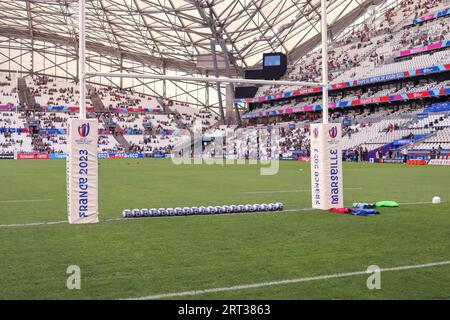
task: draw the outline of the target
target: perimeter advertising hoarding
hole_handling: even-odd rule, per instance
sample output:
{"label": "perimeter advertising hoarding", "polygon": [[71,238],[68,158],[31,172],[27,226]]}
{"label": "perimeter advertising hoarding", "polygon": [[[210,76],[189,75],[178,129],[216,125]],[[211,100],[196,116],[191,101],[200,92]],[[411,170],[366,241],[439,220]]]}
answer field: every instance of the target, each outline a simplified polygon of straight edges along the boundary
{"label": "perimeter advertising hoarding", "polygon": [[19,160],[40,159],[49,159],[49,154],[45,153],[19,153],[16,155],[16,159]]}
{"label": "perimeter advertising hoarding", "polygon": [[433,159],[428,162],[429,165],[450,165],[450,159]]}

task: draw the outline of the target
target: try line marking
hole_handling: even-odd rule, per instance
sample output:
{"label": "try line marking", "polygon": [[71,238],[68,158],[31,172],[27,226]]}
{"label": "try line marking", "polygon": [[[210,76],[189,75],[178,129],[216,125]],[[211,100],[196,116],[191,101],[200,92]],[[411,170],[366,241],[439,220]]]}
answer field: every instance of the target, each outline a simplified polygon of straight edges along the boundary
{"label": "try line marking", "polygon": [[19,200],[0,200],[0,203],[14,203],[31,202],[45,202],[54,201],[54,199],[27,199],[23,200],[17,199]]}
{"label": "try line marking", "polygon": [[[67,219],[62,221],[38,222],[33,223],[15,224],[0,224],[0,228],[15,227],[28,227],[49,225],[64,224],[68,224]],[[126,221],[138,221],[142,219],[150,219],[148,218],[137,218],[133,219],[115,218],[107,218],[99,222]],[[295,208],[293,209],[286,209],[281,211],[277,213],[300,211],[313,211],[318,209],[306,208]],[[399,205],[412,205],[433,204],[428,201],[426,202],[419,202],[399,203]],[[255,212],[250,213],[233,213],[219,214],[216,216],[246,215],[256,214]],[[176,217],[162,217],[160,218],[156,218],[154,219],[174,218]],[[197,215],[186,216],[186,218],[192,217],[196,217]],[[448,203],[448,201],[443,201],[440,203]],[[263,211],[259,213],[264,213]]]}
{"label": "try line marking", "polygon": [[[255,283],[254,284],[238,285],[227,287],[206,289],[162,294],[131,298],[127,298],[123,300],[156,300],[158,299],[191,296],[200,295],[211,293],[215,293],[257,288],[290,284],[307,282],[340,278],[356,276],[368,274],[367,270],[360,271],[344,273],[340,273],[325,275],[309,277],[291,279],[267,282]],[[388,272],[435,267],[440,266],[450,265],[450,260],[445,261],[414,265],[409,265],[380,269],[381,272]]]}

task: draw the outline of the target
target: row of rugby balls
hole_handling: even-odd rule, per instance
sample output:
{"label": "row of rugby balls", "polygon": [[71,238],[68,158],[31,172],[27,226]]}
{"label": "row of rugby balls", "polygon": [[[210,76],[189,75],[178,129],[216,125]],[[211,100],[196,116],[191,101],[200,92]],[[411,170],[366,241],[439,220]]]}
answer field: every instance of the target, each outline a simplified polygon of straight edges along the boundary
{"label": "row of rugby balls", "polygon": [[125,209],[122,214],[124,218],[156,217],[165,216],[177,216],[196,215],[215,214],[232,213],[255,212],[278,211],[282,211],[284,207],[283,203],[278,202],[278,203],[261,204],[233,205],[228,206],[228,205],[221,206],[195,207],[160,208],[158,209],[154,208],[148,209]]}

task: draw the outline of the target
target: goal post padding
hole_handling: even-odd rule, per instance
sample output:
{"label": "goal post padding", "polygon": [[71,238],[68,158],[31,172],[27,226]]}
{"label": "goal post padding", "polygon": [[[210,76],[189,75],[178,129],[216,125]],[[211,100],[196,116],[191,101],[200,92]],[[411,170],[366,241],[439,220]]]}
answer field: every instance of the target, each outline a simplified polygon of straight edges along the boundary
{"label": "goal post padding", "polygon": [[79,224],[96,223],[99,221],[98,212],[98,160],[97,155],[98,133],[98,119],[77,119],[71,118],[68,122],[68,153],[66,162],[67,178],[67,189],[68,219],[70,224]]}
{"label": "goal post padding", "polygon": [[332,208],[340,208],[344,207],[343,194],[342,153],[342,128],[340,123],[333,123],[331,124],[311,124],[310,128],[311,144],[311,150],[310,154],[311,162],[311,177],[312,199],[312,208],[326,210]]}

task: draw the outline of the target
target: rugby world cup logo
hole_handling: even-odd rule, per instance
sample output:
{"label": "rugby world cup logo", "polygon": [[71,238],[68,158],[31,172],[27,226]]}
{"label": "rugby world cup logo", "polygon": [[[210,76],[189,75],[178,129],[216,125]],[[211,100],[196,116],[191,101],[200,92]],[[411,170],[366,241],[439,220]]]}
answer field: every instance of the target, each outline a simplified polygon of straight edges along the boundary
{"label": "rugby world cup logo", "polygon": [[317,127],[315,128],[314,128],[313,132],[314,138],[318,138],[319,132],[319,128]]}
{"label": "rugby world cup logo", "polygon": [[84,138],[88,136],[90,131],[90,127],[89,123],[85,123],[78,127],[78,132],[80,136]]}
{"label": "rugby world cup logo", "polygon": [[333,127],[329,130],[329,134],[332,139],[333,137],[333,139],[337,137],[338,131],[336,126],[334,127]]}

